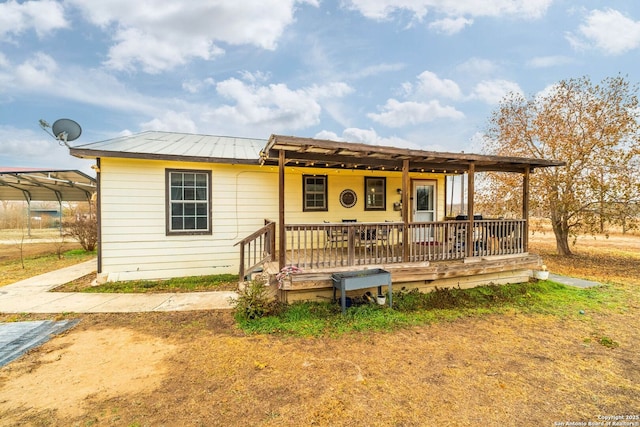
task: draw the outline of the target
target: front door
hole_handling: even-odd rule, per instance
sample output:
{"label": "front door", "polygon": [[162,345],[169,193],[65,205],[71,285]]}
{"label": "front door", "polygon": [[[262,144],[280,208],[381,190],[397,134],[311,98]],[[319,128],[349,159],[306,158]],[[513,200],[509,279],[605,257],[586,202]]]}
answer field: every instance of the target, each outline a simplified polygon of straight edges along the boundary
{"label": "front door", "polygon": [[[429,180],[415,180],[413,183],[413,201],[412,206],[413,222],[433,222],[436,218],[436,182]],[[414,228],[414,242],[428,242],[433,240],[433,227],[423,227]]]}

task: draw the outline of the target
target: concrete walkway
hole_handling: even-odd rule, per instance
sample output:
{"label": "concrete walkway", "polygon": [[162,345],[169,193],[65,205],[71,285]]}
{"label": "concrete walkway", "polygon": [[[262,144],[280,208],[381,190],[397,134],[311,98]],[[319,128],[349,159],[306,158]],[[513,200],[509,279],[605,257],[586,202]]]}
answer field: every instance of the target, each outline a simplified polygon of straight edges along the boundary
{"label": "concrete walkway", "polygon": [[[0,313],[113,313],[136,312],[156,312],[225,309],[231,309],[230,300],[236,298],[238,294],[228,291],[210,292],[129,294],[123,293],[100,294],[49,292],[51,289],[95,271],[96,260],[86,262],[37,276],[0,288]],[[598,286],[600,283],[553,274],[549,274],[549,280],[571,286],[583,288]]]}
{"label": "concrete walkway", "polygon": [[566,276],[556,275],[558,274],[549,273],[549,280],[558,283],[570,286],[582,288],[587,288],[601,286],[602,284],[597,282],[576,278]]}
{"label": "concrete walkway", "polygon": [[238,297],[236,293],[228,291],[213,292],[122,294],[102,294],[47,292],[56,287],[88,274],[96,270],[96,259],[37,276],[18,282],[0,288],[0,313],[112,313],[135,312],[156,312],[225,309],[231,309],[230,299]]}

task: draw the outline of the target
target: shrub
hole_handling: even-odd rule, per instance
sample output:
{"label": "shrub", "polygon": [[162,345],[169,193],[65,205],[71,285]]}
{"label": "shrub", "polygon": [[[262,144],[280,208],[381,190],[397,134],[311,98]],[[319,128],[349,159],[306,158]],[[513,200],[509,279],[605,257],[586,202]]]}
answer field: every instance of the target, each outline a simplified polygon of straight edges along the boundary
{"label": "shrub", "polygon": [[280,305],[272,296],[269,287],[258,281],[251,281],[242,289],[238,293],[238,298],[234,302],[234,313],[237,320],[249,320],[275,314],[279,311]]}
{"label": "shrub", "polygon": [[97,220],[95,216],[93,216],[86,218],[83,216],[79,216],[75,220],[64,224],[67,234],[76,239],[81,245],[84,250],[90,252],[94,251],[96,249],[98,233],[97,232]]}

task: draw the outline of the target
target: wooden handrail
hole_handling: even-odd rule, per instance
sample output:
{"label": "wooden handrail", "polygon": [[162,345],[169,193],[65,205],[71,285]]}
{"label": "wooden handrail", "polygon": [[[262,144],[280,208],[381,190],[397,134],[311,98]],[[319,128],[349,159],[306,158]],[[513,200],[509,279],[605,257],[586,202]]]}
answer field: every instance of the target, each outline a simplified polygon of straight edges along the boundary
{"label": "wooden handrail", "polygon": [[426,222],[413,222],[406,225],[401,222],[321,223],[287,224],[283,233],[287,260],[292,265],[306,269],[315,269],[353,266],[358,265],[378,265],[462,259],[469,257],[481,257],[520,254],[525,252],[522,238],[527,231],[526,220],[475,220],[472,226],[467,219],[461,220]]}
{"label": "wooden handrail", "polygon": [[234,246],[240,246],[239,276],[239,280],[242,281],[252,272],[265,263],[273,259],[275,246],[275,236],[276,226],[275,221],[265,220],[265,225],[255,232],[235,244]]}

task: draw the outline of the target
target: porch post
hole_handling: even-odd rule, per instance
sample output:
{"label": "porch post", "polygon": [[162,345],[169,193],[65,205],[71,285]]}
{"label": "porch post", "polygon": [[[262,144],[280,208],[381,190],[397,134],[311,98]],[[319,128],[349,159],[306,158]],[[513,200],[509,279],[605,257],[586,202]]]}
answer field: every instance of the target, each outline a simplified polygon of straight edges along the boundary
{"label": "porch post", "polygon": [[472,257],[474,252],[473,248],[474,240],[474,203],[475,181],[475,164],[470,161],[468,173],[468,182],[467,189],[468,193],[467,202],[467,213],[469,230],[466,234],[466,252],[465,257]]}
{"label": "porch post", "polygon": [[403,251],[402,254],[403,262],[409,262],[409,231],[408,227],[409,221],[409,199],[410,184],[409,171],[409,159],[403,160],[402,177],[402,193],[401,197],[402,211],[402,219],[403,223],[402,232]]}
{"label": "porch post", "polygon": [[286,236],[285,231],[285,205],[284,201],[285,181],[285,175],[284,171],[285,163],[285,151],[280,149],[278,163],[279,171],[278,180],[279,214],[278,229],[279,235],[278,258],[279,270],[285,267],[286,261],[286,249],[285,240]]}
{"label": "porch post", "polygon": [[524,234],[522,237],[523,251],[528,253],[529,215],[529,197],[530,175],[530,166],[527,166],[524,171],[523,176],[523,197],[522,202],[523,212],[523,216],[522,216],[525,221],[524,228]]}

